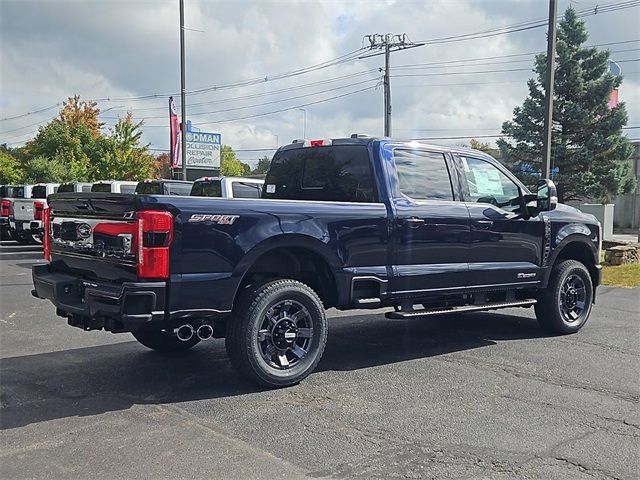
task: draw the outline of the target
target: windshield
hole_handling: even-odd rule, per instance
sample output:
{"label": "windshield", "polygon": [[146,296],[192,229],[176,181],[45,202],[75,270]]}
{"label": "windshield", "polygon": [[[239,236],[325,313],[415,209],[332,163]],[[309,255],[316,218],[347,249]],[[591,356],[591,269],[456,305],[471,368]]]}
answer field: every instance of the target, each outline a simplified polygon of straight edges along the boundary
{"label": "windshield", "polygon": [[191,192],[191,196],[222,197],[221,184],[221,180],[207,180],[194,183]]}

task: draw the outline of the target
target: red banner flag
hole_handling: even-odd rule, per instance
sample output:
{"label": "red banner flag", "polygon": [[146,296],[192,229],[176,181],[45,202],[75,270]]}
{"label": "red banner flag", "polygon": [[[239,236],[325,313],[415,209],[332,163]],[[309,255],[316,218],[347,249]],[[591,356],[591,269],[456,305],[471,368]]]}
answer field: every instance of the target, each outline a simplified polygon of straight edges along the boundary
{"label": "red banner flag", "polygon": [[175,105],[172,97],[169,97],[169,109],[170,131],[170,145],[171,169],[180,167],[181,153],[181,133],[180,124]]}

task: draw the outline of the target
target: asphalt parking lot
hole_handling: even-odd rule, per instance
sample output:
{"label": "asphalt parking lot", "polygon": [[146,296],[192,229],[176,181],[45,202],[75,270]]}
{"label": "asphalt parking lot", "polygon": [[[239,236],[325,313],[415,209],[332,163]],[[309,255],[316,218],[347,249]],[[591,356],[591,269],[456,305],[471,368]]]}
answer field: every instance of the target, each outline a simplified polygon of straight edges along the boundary
{"label": "asphalt parking lot", "polygon": [[405,321],[386,320],[383,315],[362,311],[344,312],[330,311],[330,331],[327,349],[318,370],[298,386],[280,390],[260,390],[238,377],[228,364],[222,340],[205,341],[182,356],[165,356],[145,349],[128,334],[88,333],[67,326],[49,303],[31,297],[30,267],[39,255],[37,249],[21,249],[4,242],[0,249],[1,435],[0,474],[1,478],[183,479],[220,478],[239,479],[286,478],[496,478],[638,479],[640,443],[640,290],[601,288],[589,323],[577,336],[548,337],[538,328],[530,308]]}

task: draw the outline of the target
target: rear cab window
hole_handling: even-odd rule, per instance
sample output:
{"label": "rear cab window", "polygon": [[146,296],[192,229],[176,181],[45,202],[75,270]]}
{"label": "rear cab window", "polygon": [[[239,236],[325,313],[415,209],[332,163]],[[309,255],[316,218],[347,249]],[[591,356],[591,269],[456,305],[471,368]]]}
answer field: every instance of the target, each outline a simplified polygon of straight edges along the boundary
{"label": "rear cab window", "polygon": [[47,196],[46,190],[46,186],[34,186],[32,190],[32,198],[41,199],[45,199]]}
{"label": "rear cab window", "polygon": [[193,196],[220,197],[222,196],[221,180],[209,180],[199,181],[195,182],[192,188],[190,195]]}
{"label": "rear cab window", "polygon": [[135,193],[140,194],[158,195],[162,195],[163,193],[162,183],[158,182],[140,182],[135,189]]}
{"label": "rear cab window", "polygon": [[111,184],[107,183],[96,183],[98,184],[93,184],[91,188],[91,192],[98,192],[107,193],[112,191],[111,188]]}
{"label": "rear cab window", "polygon": [[308,147],[279,151],[273,159],[262,190],[262,198],[346,202],[378,202],[378,197],[371,162],[367,148],[363,145],[335,145],[337,146]]}
{"label": "rear cab window", "polygon": [[63,184],[58,188],[57,193],[71,193],[75,192],[75,185],[73,184]]}
{"label": "rear cab window", "polygon": [[166,194],[171,195],[175,195],[186,196],[190,195],[192,187],[192,183],[172,183],[170,182],[165,184],[166,190]]}

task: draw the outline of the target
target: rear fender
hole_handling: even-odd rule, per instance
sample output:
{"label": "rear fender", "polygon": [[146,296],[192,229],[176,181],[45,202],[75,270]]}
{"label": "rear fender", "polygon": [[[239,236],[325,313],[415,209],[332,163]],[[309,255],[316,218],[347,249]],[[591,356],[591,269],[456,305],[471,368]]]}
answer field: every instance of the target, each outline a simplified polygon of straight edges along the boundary
{"label": "rear fender", "polygon": [[333,275],[336,285],[340,302],[343,294],[348,295],[348,279],[340,273],[342,270],[342,264],[337,256],[326,244],[315,238],[306,235],[294,234],[282,234],[265,240],[256,245],[248,252],[244,256],[236,266],[231,276],[232,280],[235,284],[234,301],[238,294],[238,290],[243,281],[246,274],[256,262],[260,258],[271,251],[278,249],[294,248],[307,250],[317,255],[327,263]]}

